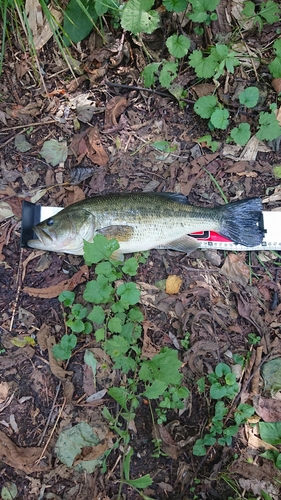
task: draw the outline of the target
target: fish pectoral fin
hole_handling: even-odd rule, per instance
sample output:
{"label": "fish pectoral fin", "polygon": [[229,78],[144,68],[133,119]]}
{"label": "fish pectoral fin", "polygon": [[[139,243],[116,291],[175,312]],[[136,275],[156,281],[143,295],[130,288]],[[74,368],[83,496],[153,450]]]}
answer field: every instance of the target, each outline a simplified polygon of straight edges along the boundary
{"label": "fish pectoral fin", "polygon": [[119,250],[121,249],[119,249],[115,250],[111,255],[110,258],[114,260],[123,262],[124,260],[124,253],[121,253],[123,252]]}
{"label": "fish pectoral fin", "polygon": [[170,242],[166,245],[166,249],[167,248],[175,250],[189,254],[198,248],[199,248],[200,244],[196,239],[190,236],[186,235],[183,236]]}
{"label": "fish pectoral fin", "polygon": [[109,239],[115,238],[117,241],[122,242],[126,242],[130,240],[134,233],[134,229],[132,226],[126,225],[111,225],[113,226],[108,226],[97,230],[97,232]]}

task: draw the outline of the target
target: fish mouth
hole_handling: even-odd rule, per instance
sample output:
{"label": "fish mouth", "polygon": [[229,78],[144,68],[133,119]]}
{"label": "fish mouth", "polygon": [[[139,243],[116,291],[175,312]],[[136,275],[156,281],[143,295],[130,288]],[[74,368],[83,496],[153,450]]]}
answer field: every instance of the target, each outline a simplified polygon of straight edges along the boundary
{"label": "fish mouth", "polygon": [[53,241],[53,238],[43,229],[37,226],[36,226],[32,228],[34,229],[33,230],[36,235],[40,241],[40,242],[46,244],[44,243],[49,243]]}
{"label": "fish mouth", "polygon": [[27,245],[32,248],[39,249],[47,249],[47,246],[51,246],[49,245],[53,243],[53,240],[51,236],[43,229],[35,226],[34,228],[33,226],[33,230],[38,239],[34,239],[30,240],[27,241]]}

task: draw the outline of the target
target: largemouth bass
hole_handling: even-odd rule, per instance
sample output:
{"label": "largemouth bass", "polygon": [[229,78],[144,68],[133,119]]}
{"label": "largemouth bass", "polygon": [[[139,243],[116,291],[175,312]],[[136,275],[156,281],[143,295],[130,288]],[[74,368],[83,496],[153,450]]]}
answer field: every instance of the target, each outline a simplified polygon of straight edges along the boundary
{"label": "largemouth bass", "polygon": [[106,194],[80,201],[69,206],[34,227],[34,231],[38,239],[28,240],[28,245],[33,248],[79,255],[83,255],[83,244],[84,240],[91,242],[96,233],[100,233],[109,239],[114,238],[118,240],[120,248],[112,258],[123,259],[123,254],[148,250],[154,248],[168,248],[189,253],[199,246],[197,240],[188,234],[199,231],[212,230],[217,232],[236,243],[249,247],[261,244],[263,237],[263,231],[259,226],[259,222],[262,212],[262,202],[260,198],[247,199],[234,202],[214,208],[202,208],[190,205],[185,195],[169,193],[151,193]]}

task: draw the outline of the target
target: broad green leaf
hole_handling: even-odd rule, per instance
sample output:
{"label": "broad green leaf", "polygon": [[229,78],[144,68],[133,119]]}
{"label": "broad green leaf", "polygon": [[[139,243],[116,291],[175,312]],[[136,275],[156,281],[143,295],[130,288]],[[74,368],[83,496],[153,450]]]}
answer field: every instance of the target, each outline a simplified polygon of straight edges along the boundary
{"label": "broad green leaf", "polygon": [[105,260],[109,259],[112,254],[115,250],[119,249],[119,245],[117,240],[113,239],[108,240],[101,234],[96,234],[93,241],[94,242],[90,243],[84,240],[84,257],[86,262],[90,264],[96,264],[101,261],[105,259]]}
{"label": "broad green leaf", "polygon": [[213,50],[217,53],[219,57],[219,61],[221,61],[227,57],[229,53],[229,49],[227,45],[221,44],[216,44],[215,48]]}
{"label": "broad green leaf", "polygon": [[239,126],[231,130],[230,135],[233,140],[238,144],[242,146],[243,146],[249,141],[251,134],[250,129],[250,125],[247,123],[240,123]]}
{"label": "broad green leaf", "polygon": [[254,408],[251,406],[247,404],[240,404],[234,414],[234,418],[236,423],[239,425],[246,422],[248,418],[252,416],[255,412]]}
{"label": "broad green leaf", "polygon": [[272,0],[268,0],[265,2],[261,2],[260,9],[260,15],[270,24],[272,24],[280,20],[280,9],[278,5]]}
{"label": "broad green leaf", "polygon": [[228,110],[224,109],[216,109],[212,115],[210,119],[211,122],[214,127],[219,129],[224,130],[226,129],[229,123],[228,116],[229,118],[229,114]]}
{"label": "broad green leaf", "polygon": [[261,112],[259,116],[259,120],[260,128],[256,134],[257,138],[260,140],[273,140],[277,138],[281,135],[281,127],[274,113]]}
{"label": "broad green leaf", "polygon": [[116,369],[121,369],[122,373],[123,373],[127,374],[130,370],[135,371],[136,367],[136,362],[132,357],[121,354],[120,356],[116,357],[113,358],[114,362],[114,364],[113,368]]}
{"label": "broad green leaf", "polygon": [[105,317],[105,313],[102,307],[100,306],[95,305],[91,311],[88,315],[87,318],[93,322],[93,323],[102,324],[104,323]]}
{"label": "broad green leaf", "polygon": [[107,277],[108,281],[114,281],[121,278],[122,277],[122,273],[117,270],[112,264],[111,262],[107,261],[103,262],[101,262],[96,265],[95,272],[97,274],[102,274]]}
{"label": "broad green leaf", "polygon": [[63,26],[65,35],[64,38],[64,42],[66,45],[70,45],[69,38],[72,42],[77,43],[85,38],[90,33],[98,18],[95,8],[95,2],[90,2],[87,0],[70,0],[70,2],[68,3],[64,12],[64,24]]}
{"label": "broad green leaf", "polygon": [[236,378],[234,373],[230,373],[225,376],[225,381],[227,385],[232,385],[236,382]]}
{"label": "broad green leaf", "polygon": [[61,303],[62,301],[66,307],[70,307],[73,303],[75,298],[75,293],[71,291],[62,291],[58,297],[58,299]]}
{"label": "broad green leaf", "polygon": [[228,410],[223,401],[218,401],[215,406],[215,414],[213,418],[212,417],[212,422],[221,421],[226,414]]}
{"label": "broad green leaf", "polygon": [[197,380],[196,385],[197,383],[198,391],[199,393],[203,393],[205,390],[205,377],[201,377],[201,378]]}
{"label": "broad green leaf", "polygon": [[119,295],[123,301],[130,305],[133,305],[139,302],[140,298],[140,292],[137,288],[135,284],[136,283],[129,282],[125,283],[118,286],[116,291],[117,295]]}
{"label": "broad green leaf", "polygon": [[167,63],[164,63],[161,72],[160,70],[159,81],[160,83],[163,87],[168,88],[170,87],[171,83],[177,76],[177,71],[178,67],[177,63],[173,62],[166,62]]}
{"label": "broad green leaf", "polygon": [[66,161],[68,153],[68,149],[66,141],[62,141],[60,142],[54,139],[49,140],[44,142],[43,146],[40,152],[41,156],[45,159],[47,163],[52,164],[50,165],[55,166]]}
{"label": "broad green leaf", "polygon": [[205,445],[210,446],[212,446],[214,443],[215,445],[216,439],[210,434],[206,434],[203,439]]}
{"label": "broad green leaf", "polygon": [[131,276],[135,276],[137,273],[138,267],[138,263],[136,258],[134,257],[130,257],[132,258],[127,259],[124,264],[122,268],[123,273],[127,274]]}
{"label": "broad green leaf", "polygon": [[118,317],[114,317],[110,319],[109,318],[108,324],[108,328],[111,333],[121,333],[122,329],[122,325],[121,321]]}
{"label": "broad green leaf", "polygon": [[129,399],[129,394],[127,390],[123,387],[112,387],[108,389],[108,393],[114,400],[118,402],[118,403],[124,410],[128,411],[127,402]]}
{"label": "broad green leaf", "polygon": [[88,312],[88,310],[85,306],[84,308],[80,303],[76,303],[71,309],[71,314],[77,319],[83,319],[87,316]]}
{"label": "broad green leaf", "polygon": [[121,355],[126,353],[129,350],[130,346],[126,339],[120,336],[114,335],[113,337],[105,342],[105,349],[106,351],[113,359]]}
{"label": "broad green leaf", "polygon": [[105,338],[105,330],[104,328],[100,328],[95,331],[95,337],[97,342],[103,341]]}
{"label": "broad green leaf", "polygon": [[192,450],[193,454],[193,455],[198,456],[202,456],[206,455],[206,447],[205,447],[203,439],[198,439],[195,443]]}
{"label": "broad green leaf", "polygon": [[178,36],[175,34],[167,38],[166,42],[166,46],[167,46],[171,55],[177,58],[182,58],[187,54],[191,44],[190,39],[185,36],[181,35]]}
{"label": "broad green leaf", "polygon": [[239,426],[238,425],[235,425],[228,427],[225,429],[224,429],[223,433],[225,437],[232,437],[237,434],[238,430],[239,430]]}
{"label": "broad green leaf", "polygon": [[242,15],[248,18],[254,17],[256,16],[255,7],[256,7],[254,3],[251,1],[246,1],[244,7],[242,11],[241,10]]}
{"label": "broad green leaf", "polygon": [[215,382],[217,383],[212,384],[210,388],[210,397],[213,399],[220,399],[226,396],[227,391],[225,386],[222,386],[219,382]]}
{"label": "broad green leaf", "polygon": [[139,378],[144,381],[148,381],[152,382],[155,380],[160,380],[168,384],[172,384],[176,385],[180,384],[182,377],[178,370],[181,366],[181,362],[178,360],[177,353],[175,350],[168,348],[163,348],[160,353],[156,355],[150,360],[144,361],[140,369],[139,374]]}
{"label": "broad green leaf", "polygon": [[70,319],[66,321],[66,325],[74,332],[76,333],[80,333],[84,331],[84,323],[82,320],[78,319]]}
{"label": "broad green leaf", "polygon": [[177,13],[182,12],[186,9],[187,5],[187,1],[185,0],[163,0],[163,4],[167,11],[171,12],[175,12]]}
{"label": "broad green leaf", "polygon": [[277,57],[281,57],[281,40],[280,38],[278,39],[274,42],[273,47],[275,49],[276,55]]}
{"label": "broad green leaf", "polygon": [[218,377],[222,377],[228,374],[229,373],[231,373],[231,370],[227,364],[223,363],[218,363],[215,369],[215,373],[217,376]]}
{"label": "broad green leaf", "polygon": [[84,332],[82,332],[86,335],[90,335],[88,334],[92,333],[93,329],[93,327],[91,323],[86,321],[85,323],[84,321]]}
{"label": "broad green leaf", "polygon": [[70,358],[72,351],[75,347],[77,343],[77,339],[76,335],[72,334],[68,335],[64,335],[59,343],[53,346],[52,351],[56,359],[66,360]]}
{"label": "broad green leaf", "polygon": [[84,356],[84,362],[92,369],[93,375],[94,376],[96,375],[97,363],[97,361],[93,353],[88,349],[86,349]]}
{"label": "broad green leaf", "polygon": [[102,17],[105,14],[111,9],[117,10],[117,6],[115,2],[111,0],[95,0],[94,5],[95,3],[95,10],[98,16],[98,17]]}
{"label": "broad green leaf", "polygon": [[147,475],[141,477],[137,479],[129,480],[126,481],[128,485],[129,485],[135,488],[142,489],[146,488],[152,484],[154,482],[149,474],[145,474]]}
{"label": "broad green leaf", "polygon": [[6,481],[4,484],[4,485],[1,490],[1,500],[14,500],[17,496],[18,494],[18,490],[16,484],[12,482]]}
{"label": "broad green leaf", "polygon": [[205,22],[208,18],[208,11],[214,11],[219,3],[221,1],[219,0],[189,0],[193,7],[193,10],[191,14],[188,14],[188,16],[192,21],[201,23]]}
{"label": "broad green leaf", "polygon": [[214,57],[214,54],[204,58],[202,52],[199,50],[194,50],[189,57],[189,61],[190,65],[195,69],[196,75],[200,78],[208,79],[214,76],[218,63],[216,57]]}
{"label": "broad green leaf", "polygon": [[196,102],[194,106],[194,111],[202,118],[210,118],[214,112],[216,108],[217,104],[217,98],[214,96],[201,96]]}
{"label": "broad green leaf", "polygon": [[102,275],[99,275],[96,280],[93,280],[87,283],[85,290],[83,294],[83,298],[88,302],[97,304],[110,302],[114,293],[114,289],[108,282],[107,278]]}
{"label": "broad green leaf", "polygon": [[161,395],[163,394],[166,389],[168,385],[167,383],[160,380],[155,380],[150,387],[147,388],[143,394],[143,395],[149,399],[156,399]]}
{"label": "broad green leaf", "polygon": [[132,322],[137,322],[141,323],[144,319],[143,313],[136,307],[134,307],[129,310],[128,316]]}
{"label": "broad green leaf", "polygon": [[280,55],[276,57],[275,57],[272,62],[268,65],[268,67],[271,73],[274,78],[281,78],[281,55]]}
{"label": "broad green leaf", "polygon": [[256,106],[258,102],[259,98],[259,91],[257,87],[249,87],[239,94],[239,99],[240,103],[248,108],[252,108]]}
{"label": "broad green leaf", "polygon": [[264,441],[273,445],[280,445],[281,443],[281,422],[275,422],[271,423],[267,422],[260,422],[259,424],[260,436]]}
{"label": "broad green leaf", "polygon": [[123,9],[121,13],[121,24],[122,28],[130,32],[135,35],[141,32],[144,32],[150,34],[158,28],[160,18],[158,12],[154,10],[150,10],[154,3],[154,0],[128,0]]}
{"label": "broad green leaf", "polygon": [[155,82],[155,75],[158,74],[158,70],[161,63],[157,63],[153,62],[155,63],[148,64],[144,69],[141,74],[142,78],[143,78],[145,87],[151,87]]}

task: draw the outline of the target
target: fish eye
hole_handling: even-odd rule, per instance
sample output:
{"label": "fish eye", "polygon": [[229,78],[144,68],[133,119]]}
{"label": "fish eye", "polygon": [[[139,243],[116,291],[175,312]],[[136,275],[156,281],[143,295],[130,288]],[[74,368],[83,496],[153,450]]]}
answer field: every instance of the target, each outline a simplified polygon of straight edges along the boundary
{"label": "fish eye", "polygon": [[53,219],[49,219],[47,222],[48,227],[49,226],[52,226],[54,224],[54,220]]}

